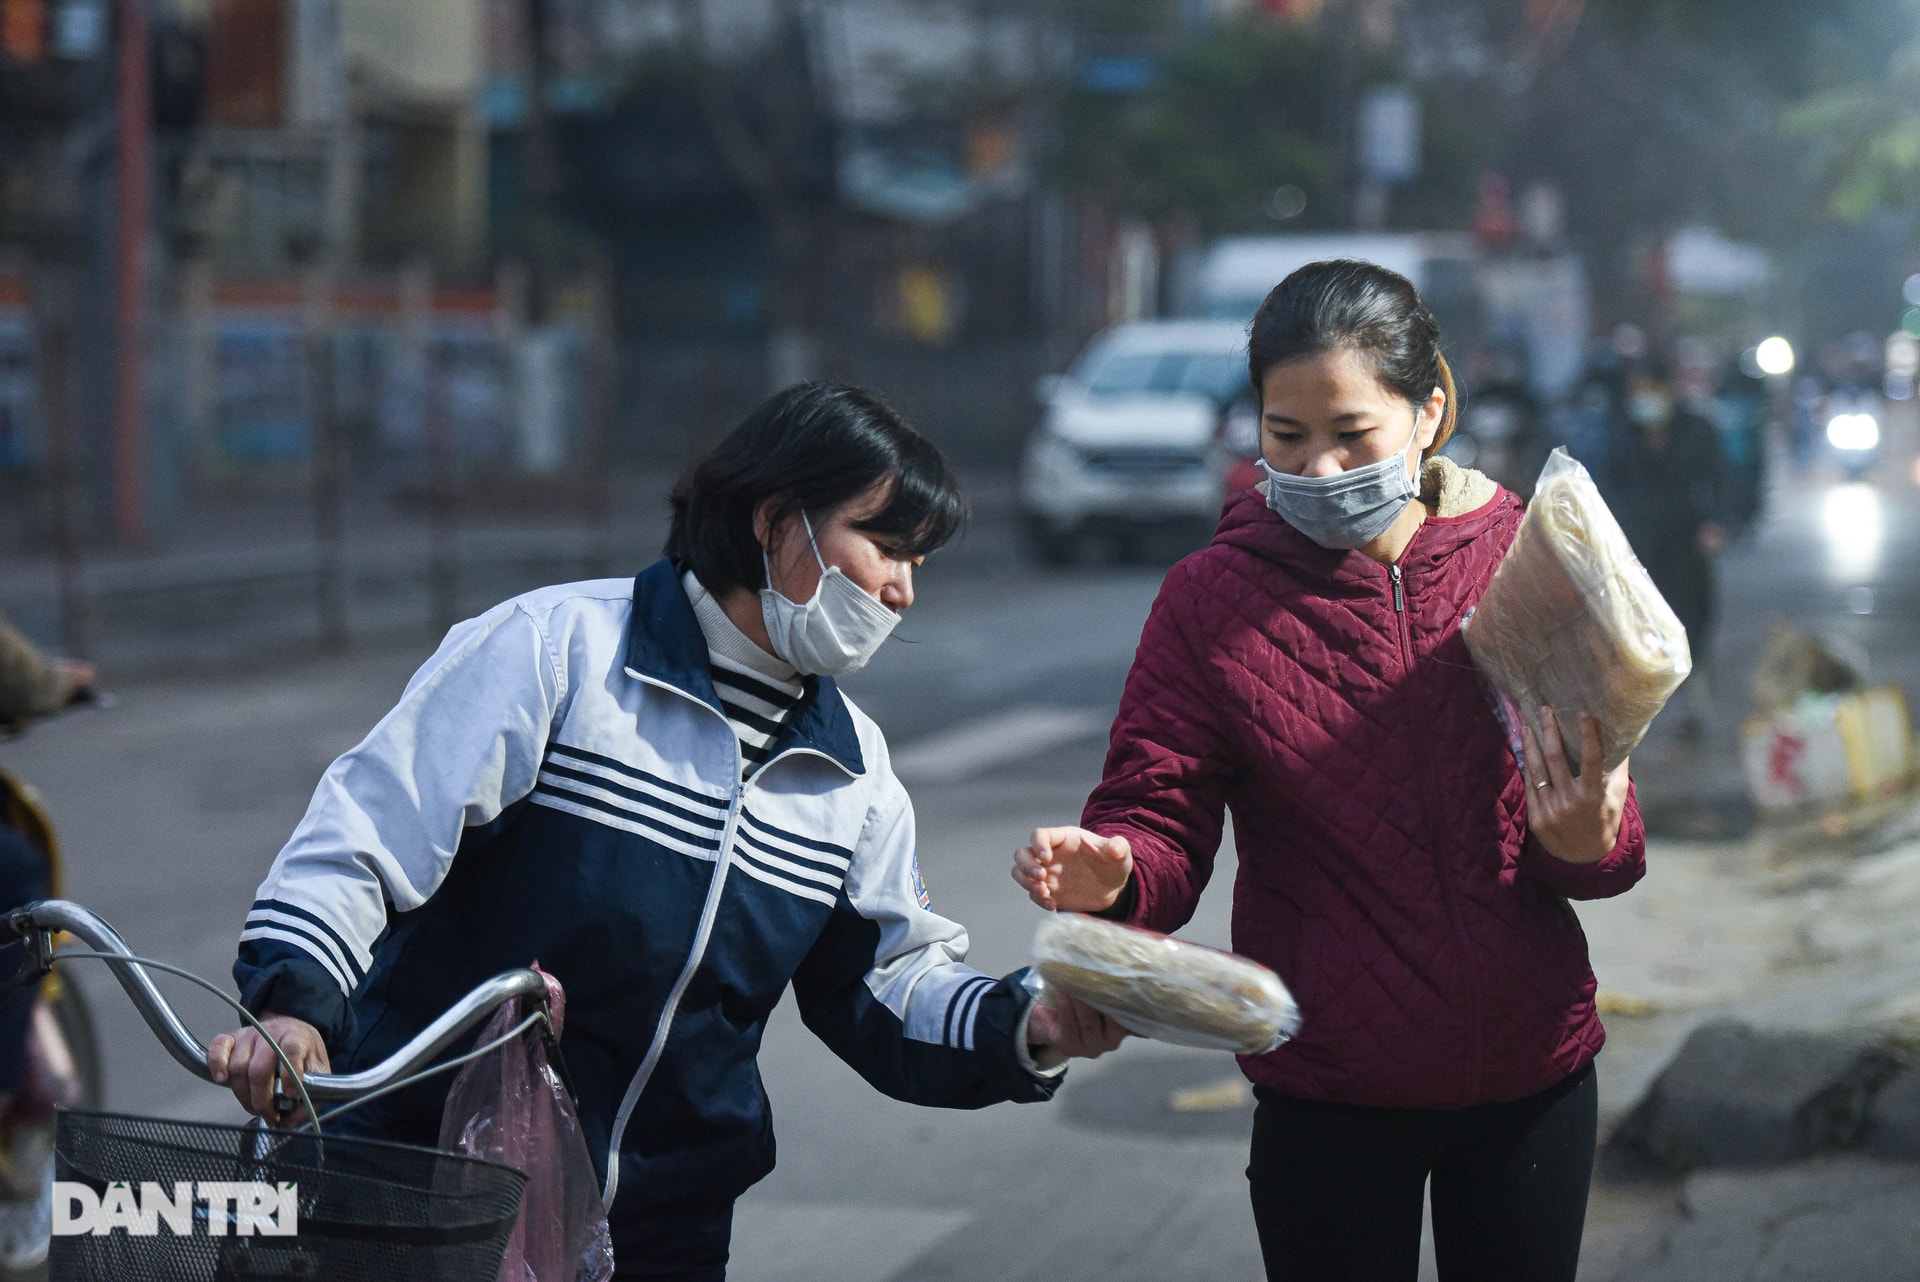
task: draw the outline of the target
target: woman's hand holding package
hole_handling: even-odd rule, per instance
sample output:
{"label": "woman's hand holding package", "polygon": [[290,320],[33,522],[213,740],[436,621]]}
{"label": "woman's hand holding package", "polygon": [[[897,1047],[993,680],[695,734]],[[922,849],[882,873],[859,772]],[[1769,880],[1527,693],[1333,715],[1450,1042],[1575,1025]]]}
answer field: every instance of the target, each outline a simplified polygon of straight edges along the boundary
{"label": "woman's hand holding package", "polygon": [[1094,1058],[1116,1048],[1129,1032],[1119,1024],[1093,1007],[1056,988],[1050,987],[1035,1003],[1030,1014],[1027,1033],[1029,1051],[1036,1065],[1042,1069],[1049,1069],[1072,1057]]}
{"label": "woman's hand holding package", "polygon": [[1568,761],[1556,716],[1551,708],[1542,708],[1540,718],[1546,741],[1543,745],[1528,726],[1523,728],[1530,829],[1550,854],[1567,863],[1592,864],[1604,859],[1618,844],[1629,784],[1629,762],[1623,761],[1611,772],[1598,769],[1602,757],[1599,725],[1591,715],[1580,713],[1582,774],[1575,775]]}
{"label": "woman's hand holding package", "polygon": [[1111,907],[1124,891],[1134,867],[1129,842],[1123,837],[1104,837],[1079,827],[1037,828],[1026,846],[1016,852],[1012,876],[1038,906],[1049,911],[1099,912]]}

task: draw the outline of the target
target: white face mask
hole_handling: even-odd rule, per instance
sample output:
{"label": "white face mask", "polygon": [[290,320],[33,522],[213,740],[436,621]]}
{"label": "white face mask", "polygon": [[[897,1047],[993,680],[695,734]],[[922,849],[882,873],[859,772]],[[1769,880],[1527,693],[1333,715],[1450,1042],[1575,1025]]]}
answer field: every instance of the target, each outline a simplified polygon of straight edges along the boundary
{"label": "white face mask", "polygon": [[898,624],[900,615],[853,582],[838,566],[827,567],[820,555],[811,526],[803,511],[802,516],[813,551],[822,573],[816,593],[803,606],[771,587],[771,566],[763,547],[763,562],[767,567],[768,586],[761,590],[762,612],[774,653],[804,675],[839,676],[863,668]]}
{"label": "white face mask", "polygon": [[1263,459],[1259,461],[1267,476],[1268,507],[1316,543],[1326,548],[1349,550],[1363,546],[1382,534],[1418,495],[1409,462],[1418,445],[1420,414],[1416,409],[1413,434],[1406,450],[1367,465],[1326,476],[1308,477],[1275,472]]}

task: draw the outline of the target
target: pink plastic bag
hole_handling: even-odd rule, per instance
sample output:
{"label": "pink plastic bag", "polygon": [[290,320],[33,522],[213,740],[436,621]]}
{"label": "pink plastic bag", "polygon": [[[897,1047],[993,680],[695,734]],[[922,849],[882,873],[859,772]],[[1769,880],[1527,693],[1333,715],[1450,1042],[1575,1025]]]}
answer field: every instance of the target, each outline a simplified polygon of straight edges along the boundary
{"label": "pink plastic bag", "polygon": [[[566,1089],[548,1057],[546,1029],[535,1023],[513,1040],[466,1065],[455,1079],[447,1099],[439,1140],[441,1149],[506,1163],[529,1175],[517,1222],[502,1261],[499,1282],[608,1282],[613,1273],[613,1253],[599,1186],[579,1120]],[[498,1010],[479,1034],[476,1046],[496,1040],[531,1013],[533,1004],[524,1000]],[[556,1039],[564,1016],[564,995],[558,981],[544,972]]]}

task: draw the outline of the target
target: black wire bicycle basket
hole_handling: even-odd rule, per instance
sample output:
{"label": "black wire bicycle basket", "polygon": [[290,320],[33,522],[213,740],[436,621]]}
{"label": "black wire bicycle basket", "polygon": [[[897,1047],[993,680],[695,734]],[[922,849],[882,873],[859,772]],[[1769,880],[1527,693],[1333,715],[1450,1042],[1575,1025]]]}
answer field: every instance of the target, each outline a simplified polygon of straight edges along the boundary
{"label": "black wire bicycle basket", "polygon": [[[49,1255],[49,1282],[252,1282],[305,1279],[339,1282],[466,1282],[497,1277],[527,1177],[515,1168],[471,1157],[390,1142],[243,1126],[172,1121],[111,1113],[68,1110],[57,1119],[56,1180],[84,1186],[105,1210],[87,1232],[56,1234]],[[261,1186],[279,1195],[271,1207],[233,1191]],[[80,1228],[88,1192],[65,1205]],[[136,1200],[140,1209],[134,1225],[123,1224]],[[181,1211],[181,1194],[191,1199],[191,1211]]]}

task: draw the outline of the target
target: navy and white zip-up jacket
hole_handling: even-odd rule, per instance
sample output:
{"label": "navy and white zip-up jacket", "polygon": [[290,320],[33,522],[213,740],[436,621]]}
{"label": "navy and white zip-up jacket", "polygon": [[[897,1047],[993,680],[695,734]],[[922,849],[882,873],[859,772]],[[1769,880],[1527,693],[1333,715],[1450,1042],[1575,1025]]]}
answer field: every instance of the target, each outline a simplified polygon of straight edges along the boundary
{"label": "navy and white zip-up jacket", "polygon": [[[511,600],[455,628],[371,734],[328,769],[303,820],[263,881],[243,929],[235,976],[246,1005],[310,1020],[325,1036],[339,1072],[383,1059],[484,978],[537,961],[563,983],[569,998],[563,1048],[617,1237],[622,1210],[729,1202],[772,1169],[775,1144],[755,1059],[766,1022],[790,982],[806,1025],[879,1090],[909,1102],[963,1108],[1050,1097],[1058,1081],[1024,1070],[1015,1043],[1031,999],[1019,973],[997,981],[966,966],[967,933],[929,908],[917,869],[913,811],[876,726],[825,679],[812,679],[765,764],[742,783],[738,741],[713,690],[707,644],[674,565],[662,560],[637,577],[552,587]],[[339,1129],[433,1144],[450,1075],[445,1074],[341,1116]]]}

